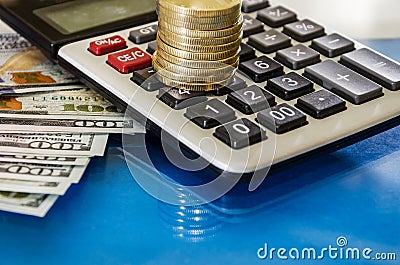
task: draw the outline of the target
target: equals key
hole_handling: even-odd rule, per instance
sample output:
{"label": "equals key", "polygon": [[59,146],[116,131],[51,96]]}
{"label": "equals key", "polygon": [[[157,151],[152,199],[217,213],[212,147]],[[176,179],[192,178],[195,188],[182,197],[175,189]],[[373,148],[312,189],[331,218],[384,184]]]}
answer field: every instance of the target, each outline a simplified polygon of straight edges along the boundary
{"label": "equals key", "polygon": [[394,91],[400,89],[400,64],[385,57],[375,52],[365,48],[363,48],[358,50],[348,53],[342,56],[340,60],[340,63],[372,80],[389,89]]}

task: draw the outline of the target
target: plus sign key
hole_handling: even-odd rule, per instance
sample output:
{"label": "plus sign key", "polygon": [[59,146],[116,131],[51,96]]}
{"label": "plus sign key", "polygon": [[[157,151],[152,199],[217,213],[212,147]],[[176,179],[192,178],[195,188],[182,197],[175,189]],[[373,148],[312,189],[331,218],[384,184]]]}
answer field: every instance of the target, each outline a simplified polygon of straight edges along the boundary
{"label": "plus sign key", "polygon": [[381,86],[374,82],[338,63],[331,60],[326,60],[326,61],[306,68],[304,74],[308,78],[336,94],[348,100],[354,104],[361,104],[381,96],[383,95],[383,89]]}
{"label": "plus sign key", "polygon": [[137,47],[133,48],[109,55],[107,63],[113,67],[121,73],[125,74],[130,73],[134,71],[146,68],[151,66],[152,62],[151,56],[143,51]]}

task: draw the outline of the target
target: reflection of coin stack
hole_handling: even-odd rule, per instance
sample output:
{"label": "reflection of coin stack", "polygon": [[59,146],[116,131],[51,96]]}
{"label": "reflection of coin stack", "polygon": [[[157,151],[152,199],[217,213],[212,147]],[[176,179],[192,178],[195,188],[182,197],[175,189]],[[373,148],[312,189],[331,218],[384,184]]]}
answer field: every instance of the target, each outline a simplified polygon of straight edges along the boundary
{"label": "reflection of coin stack", "polygon": [[153,57],[153,65],[162,82],[170,86],[196,91],[204,91],[213,90],[227,84],[233,75],[239,61],[239,56],[243,19],[241,15],[241,0],[158,0],[159,29],[157,42],[159,46]]}

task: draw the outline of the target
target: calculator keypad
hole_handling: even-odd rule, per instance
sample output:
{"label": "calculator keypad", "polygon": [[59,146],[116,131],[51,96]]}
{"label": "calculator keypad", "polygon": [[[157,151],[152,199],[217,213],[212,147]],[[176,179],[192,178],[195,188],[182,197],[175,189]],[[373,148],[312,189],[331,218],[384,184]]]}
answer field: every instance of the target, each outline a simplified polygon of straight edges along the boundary
{"label": "calculator keypad", "polygon": [[156,33],[158,28],[155,23],[128,31],[124,36],[120,34],[98,40],[90,43],[88,50],[97,57],[105,58],[104,62],[110,65],[121,73],[132,73],[131,82],[140,86],[145,93],[151,94],[164,104],[170,107],[171,111],[199,130],[198,134],[211,135],[232,149],[239,150],[270,140],[275,134],[292,139],[296,132],[310,132],[320,120],[331,122],[336,119],[332,116],[346,117],[343,113],[350,112],[355,108],[384,95],[382,86],[394,91],[400,89],[400,65],[368,49],[358,47],[356,43],[336,33],[325,34],[325,28],[308,19],[297,20],[297,14],[282,6],[269,7],[269,1],[261,0],[243,0],[243,12],[255,12],[244,16],[243,41],[241,45],[239,69],[258,85],[253,85],[244,77],[234,76],[230,84],[212,92],[190,92],[166,86],[157,80],[154,70],[151,66],[151,56],[157,49]]}

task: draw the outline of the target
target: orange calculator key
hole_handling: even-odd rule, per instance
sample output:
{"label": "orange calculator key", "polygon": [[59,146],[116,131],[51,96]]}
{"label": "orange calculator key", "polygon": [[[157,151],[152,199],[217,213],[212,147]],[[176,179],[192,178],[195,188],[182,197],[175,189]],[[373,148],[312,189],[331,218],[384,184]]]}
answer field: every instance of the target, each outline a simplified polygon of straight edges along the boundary
{"label": "orange calculator key", "polygon": [[152,66],[152,57],[148,54],[137,47],[133,48],[109,55],[107,63],[120,72],[124,74],[130,73],[134,71],[146,68]]}
{"label": "orange calculator key", "polygon": [[96,55],[100,56],[108,53],[113,52],[124,49],[127,47],[126,40],[120,36],[116,35],[111,37],[91,42],[89,47],[89,51]]}

